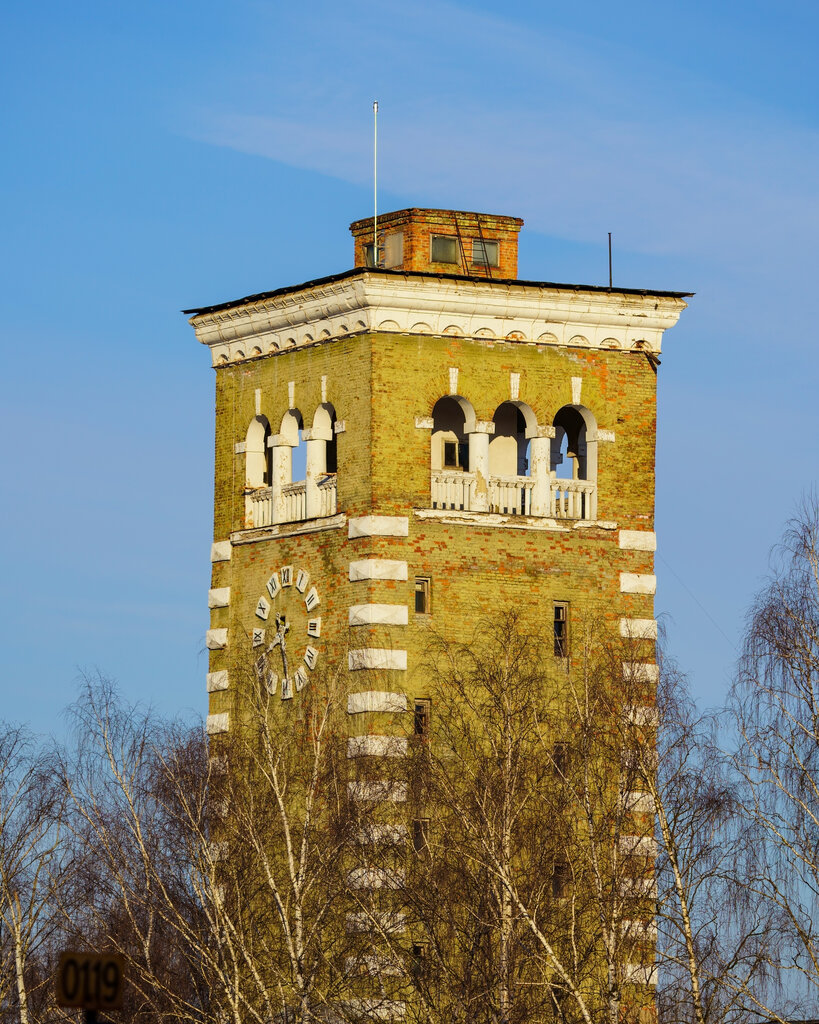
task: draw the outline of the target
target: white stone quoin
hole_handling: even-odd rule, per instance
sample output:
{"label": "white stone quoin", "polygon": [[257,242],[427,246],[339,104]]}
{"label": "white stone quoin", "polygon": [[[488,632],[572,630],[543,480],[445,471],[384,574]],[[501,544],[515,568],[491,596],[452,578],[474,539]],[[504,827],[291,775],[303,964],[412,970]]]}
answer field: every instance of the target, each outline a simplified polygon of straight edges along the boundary
{"label": "white stone quoin", "polygon": [[619,530],[619,544],[620,548],[625,550],[656,551],[656,534],[652,531],[643,531]]}
{"label": "white stone quoin", "polygon": [[229,683],[228,670],[221,670],[207,674],[207,692],[215,692],[228,689]]}
{"label": "white stone quoin", "polygon": [[220,650],[227,648],[228,638],[228,632],[227,628],[215,628],[207,630],[206,637],[206,645],[209,650]]}
{"label": "white stone quoin", "polygon": [[351,582],[370,580],[383,580],[406,581],[408,577],[408,570],[406,561],[390,560],[372,558],[353,561],[349,562],[349,578]]}
{"label": "white stone quoin", "polygon": [[376,691],[370,690],[348,694],[347,705],[348,714],[355,714],[367,712],[398,713],[405,712],[409,709],[406,694],[387,691]]}
{"label": "white stone quoin", "polygon": [[232,548],[230,540],[213,542],[211,549],[211,562],[229,561],[231,558],[231,552]]}
{"label": "white stone quoin", "polygon": [[624,662],[622,666],[623,676],[624,680],[630,680],[655,684],[659,681],[659,668],[656,664],[643,662]]}
{"label": "white stone quoin", "polygon": [[213,588],[209,590],[208,599],[208,606],[210,609],[226,607],[230,604],[230,587],[223,587],[221,588]]}
{"label": "white stone quoin", "polygon": [[620,618],[620,635],[624,638],[642,640],[657,640],[657,623],[655,619],[633,618]]}
{"label": "white stone quoin", "polygon": [[408,537],[408,517],[368,515],[361,517],[351,518],[348,522],[348,535],[350,539],[370,537]]}
{"label": "white stone quoin", "polygon": [[407,671],[407,652],[403,650],[397,650],[386,648],[367,648],[348,651],[348,667],[350,671],[369,669],[377,669]]}
{"label": "white stone quoin", "polygon": [[348,783],[348,791],[352,799],[364,802],[372,802],[383,801],[401,803],[406,801],[408,788],[406,783],[393,782],[389,780],[367,780],[363,781],[352,781]]}
{"label": "white stone quoin", "polygon": [[209,735],[215,735],[228,732],[230,727],[229,720],[229,712],[208,715],[206,721],[206,733]]}
{"label": "white stone quoin", "polygon": [[408,607],[404,605],[378,604],[363,604],[349,607],[348,620],[350,626],[379,624],[392,625],[408,625]]}
{"label": "white stone quoin", "polygon": [[402,757],[406,755],[408,747],[408,739],[404,736],[400,736],[366,734],[359,736],[349,737],[347,743],[347,758],[354,758],[364,756],[395,757]]}
{"label": "white stone quoin", "polygon": [[652,574],[640,574],[634,573],[620,572],[620,591],[623,593],[633,594],[654,595],[656,592],[656,576]]}

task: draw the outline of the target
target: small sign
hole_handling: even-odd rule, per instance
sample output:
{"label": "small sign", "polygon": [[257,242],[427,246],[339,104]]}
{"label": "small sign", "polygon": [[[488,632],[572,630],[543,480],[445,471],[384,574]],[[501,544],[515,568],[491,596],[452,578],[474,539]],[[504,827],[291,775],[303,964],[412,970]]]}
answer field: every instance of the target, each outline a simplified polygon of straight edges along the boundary
{"label": "small sign", "polygon": [[56,1001],[59,1006],[97,1010],[120,1009],[123,1001],[124,960],[119,954],[104,954],[65,952],[61,955],[56,982]]}

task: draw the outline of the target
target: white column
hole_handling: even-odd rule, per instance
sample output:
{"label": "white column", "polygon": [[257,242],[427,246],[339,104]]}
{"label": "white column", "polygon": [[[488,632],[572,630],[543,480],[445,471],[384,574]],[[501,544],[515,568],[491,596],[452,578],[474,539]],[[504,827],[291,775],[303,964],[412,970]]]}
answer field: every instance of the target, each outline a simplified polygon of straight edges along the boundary
{"label": "white column", "polygon": [[537,434],[529,437],[531,462],[530,473],[533,482],[531,506],[531,515],[536,516],[548,516],[551,511],[551,446],[555,428],[549,427],[537,428]]}
{"label": "white column", "polygon": [[323,437],[316,436],[318,432],[314,430],[306,429],[301,433],[306,443],[305,507],[307,519],[315,518],[321,514],[321,502],[318,484],[320,478],[326,474],[326,442]]}
{"label": "white column", "polygon": [[469,440],[469,472],[475,476],[475,487],[471,505],[471,511],[489,511],[489,438],[495,431],[495,424],[491,421],[477,421],[473,431],[468,434]]}
{"label": "white column", "polygon": [[282,434],[271,436],[269,443],[272,450],[271,480],[272,520],[274,524],[284,522],[286,518],[286,506],[283,488],[291,482],[292,466],[292,443]]}

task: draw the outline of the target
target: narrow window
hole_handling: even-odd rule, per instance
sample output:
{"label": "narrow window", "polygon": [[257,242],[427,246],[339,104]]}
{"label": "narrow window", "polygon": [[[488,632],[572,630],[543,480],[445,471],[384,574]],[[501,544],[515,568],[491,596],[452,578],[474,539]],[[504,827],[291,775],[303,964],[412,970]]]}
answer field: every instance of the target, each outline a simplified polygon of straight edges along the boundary
{"label": "narrow window", "polygon": [[429,825],[430,819],[428,818],[413,819],[412,826],[412,843],[414,853],[418,856],[422,856],[427,852],[428,846]]}
{"label": "narrow window", "polygon": [[457,238],[454,236],[431,235],[431,262],[454,264],[459,264]]}
{"label": "narrow window", "polygon": [[554,864],[552,879],[552,894],[554,898],[563,898],[568,897],[571,877],[569,865],[566,861],[560,860]]}
{"label": "narrow window", "polygon": [[499,266],[499,242],[480,239],[472,239],[472,260],[473,264],[483,265],[495,267]]}
{"label": "narrow window", "polygon": [[554,656],[561,658],[568,658],[568,644],[569,606],[567,602],[554,602],[553,634],[554,636]]}
{"label": "narrow window", "polygon": [[423,737],[428,737],[430,729],[431,701],[428,698],[415,699],[414,706],[414,732],[416,736]]}
{"label": "narrow window", "polygon": [[569,765],[569,745],[564,741],[559,741],[554,744],[552,755],[553,766],[556,774],[565,777],[568,771]]}
{"label": "narrow window", "polygon": [[384,242],[384,264],[386,268],[390,268],[400,266],[403,261],[403,232],[394,232],[386,235]]}
{"label": "narrow window", "polygon": [[415,582],[415,614],[422,615],[430,614],[431,610],[431,594],[430,579],[423,577],[416,577]]}
{"label": "narrow window", "polygon": [[411,947],[411,953],[412,961],[410,970],[413,976],[417,978],[422,976],[425,972],[427,957],[427,948],[425,943],[414,943]]}
{"label": "narrow window", "polygon": [[466,471],[468,464],[468,442],[444,441],[443,464],[444,468],[459,469]]}
{"label": "narrow window", "polygon": [[375,247],[373,243],[368,243],[363,246],[366,267],[375,267]]}

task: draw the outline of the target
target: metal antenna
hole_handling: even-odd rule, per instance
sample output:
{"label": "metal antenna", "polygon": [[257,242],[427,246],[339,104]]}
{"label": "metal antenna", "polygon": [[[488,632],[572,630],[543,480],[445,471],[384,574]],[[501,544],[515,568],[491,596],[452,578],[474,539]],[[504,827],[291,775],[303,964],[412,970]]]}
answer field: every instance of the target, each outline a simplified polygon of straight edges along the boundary
{"label": "metal antenna", "polygon": [[609,274],[609,289],[613,288],[612,287],[612,233],[608,231],[608,252]]}
{"label": "metal antenna", "polygon": [[373,236],[373,266],[378,267],[377,224],[377,125],[378,101],[373,101],[373,114],[374,136],[373,154],[374,162],[373,166],[374,180],[374,213]]}

